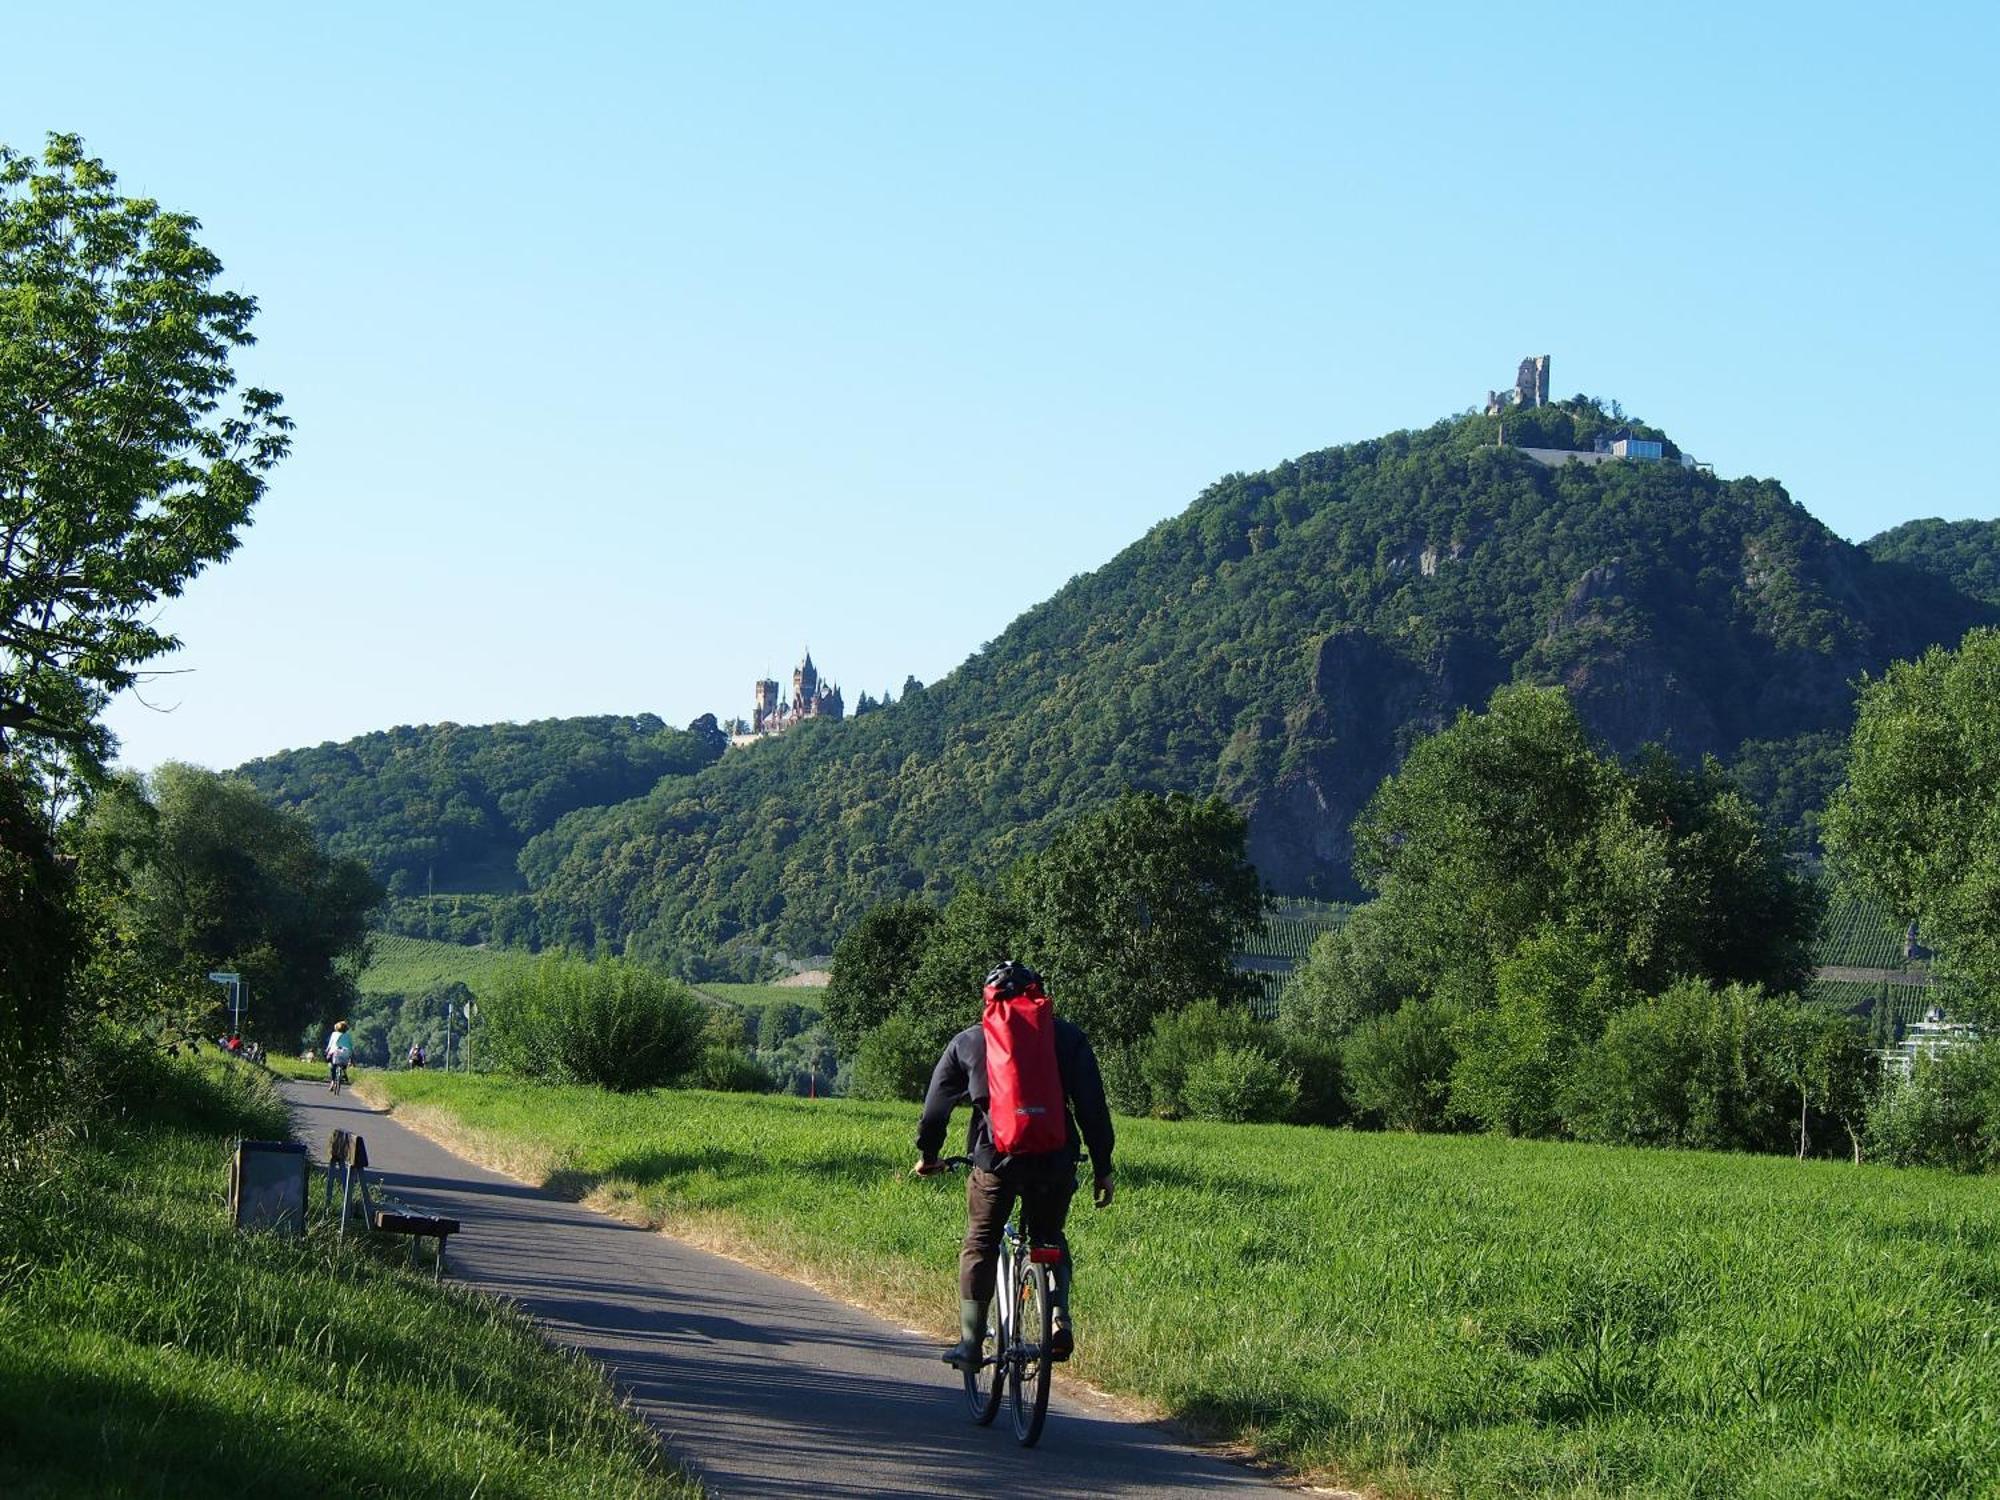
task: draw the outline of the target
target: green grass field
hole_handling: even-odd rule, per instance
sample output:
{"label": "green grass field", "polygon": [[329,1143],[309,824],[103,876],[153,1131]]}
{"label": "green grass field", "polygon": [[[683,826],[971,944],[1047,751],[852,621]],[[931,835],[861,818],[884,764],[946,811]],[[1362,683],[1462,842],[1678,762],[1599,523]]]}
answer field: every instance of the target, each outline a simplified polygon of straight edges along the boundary
{"label": "green grass field", "polygon": [[[1080,1336],[1075,1372],[1316,1473],[1375,1484],[1389,1495],[1749,1497],[1990,1496],[2000,1491],[2000,1208],[1990,1182],[1828,1163],[1505,1141],[1123,1121],[1118,1203],[1101,1215],[1080,1204],[1074,1218]],[[394,1074],[373,1083],[405,1113],[521,1174],[613,1202],[635,1216],[748,1254],[946,1332],[963,1208],[958,1183],[908,1179],[913,1107],[682,1092],[623,1097],[476,1077]]]}
{"label": "green grass field", "polygon": [[491,1302],[316,1231],[302,1240],[233,1232],[221,1203],[226,1158],[236,1135],[282,1136],[286,1117],[265,1079],[247,1066],[213,1060],[143,1069],[117,1097],[141,1102],[145,1115],[101,1120],[54,1177],[0,1190],[0,1493],[14,1500],[48,1497],[416,1496],[693,1497],[700,1491],[675,1471],[591,1364],[550,1350],[522,1319]]}

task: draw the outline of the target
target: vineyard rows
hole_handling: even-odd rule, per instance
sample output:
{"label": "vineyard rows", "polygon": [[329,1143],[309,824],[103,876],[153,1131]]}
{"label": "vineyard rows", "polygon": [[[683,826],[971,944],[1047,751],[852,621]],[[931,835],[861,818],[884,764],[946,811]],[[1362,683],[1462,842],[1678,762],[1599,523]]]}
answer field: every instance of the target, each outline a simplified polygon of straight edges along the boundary
{"label": "vineyard rows", "polygon": [[1838,895],[1830,899],[1815,941],[1813,959],[1815,966],[1846,966],[1880,968],[1904,968],[1904,932],[1882,906]]}

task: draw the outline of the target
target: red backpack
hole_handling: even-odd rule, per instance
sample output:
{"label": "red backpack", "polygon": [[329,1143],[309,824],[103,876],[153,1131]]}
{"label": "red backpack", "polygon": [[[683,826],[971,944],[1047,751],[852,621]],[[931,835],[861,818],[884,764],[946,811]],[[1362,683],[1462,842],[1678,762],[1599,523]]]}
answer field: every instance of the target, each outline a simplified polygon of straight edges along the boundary
{"label": "red backpack", "polygon": [[1038,983],[1013,998],[1000,998],[991,985],[986,990],[982,1022],[989,1093],[988,1116],[995,1147],[1003,1155],[1053,1153],[1067,1146],[1067,1117],[1065,1096],[1056,1053],[1053,1007]]}

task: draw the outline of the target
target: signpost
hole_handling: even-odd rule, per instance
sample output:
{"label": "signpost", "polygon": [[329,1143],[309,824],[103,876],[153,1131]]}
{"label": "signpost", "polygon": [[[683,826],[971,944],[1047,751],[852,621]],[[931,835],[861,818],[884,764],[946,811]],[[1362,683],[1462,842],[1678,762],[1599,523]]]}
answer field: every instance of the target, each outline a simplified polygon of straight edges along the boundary
{"label": "signpost", "polygon": [[242,986],[240,974],[233,972],[211,972],[206,976],[210,981],[229,986],[230,992],[231,1022],[230,1034],[233,1037],[240,1035],[240,1025]]}

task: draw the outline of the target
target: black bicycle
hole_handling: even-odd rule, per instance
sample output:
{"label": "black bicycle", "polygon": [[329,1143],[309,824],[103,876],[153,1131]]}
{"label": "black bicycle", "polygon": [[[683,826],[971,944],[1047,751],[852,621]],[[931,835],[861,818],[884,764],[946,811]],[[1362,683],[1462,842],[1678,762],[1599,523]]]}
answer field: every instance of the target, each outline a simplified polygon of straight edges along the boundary
{"label": "black bicycle", "polygon": [[[1003,1232],[995,1287],[979,1363],[962,1367],[965,1396],[974,1422],[986,1426],[996,1418],[1004,1394],[1009,1400],[1014,1436],[1023,1447],[1033,1446],[1039,1439],[1046,1419],[1053,1362],[1049,1354],[1052,1335],[1053,1277],[1065,1254],[1059,1247],[1032,1245],[1025,1231],[1025,1207],[1019,1204]],[[973,1167],[970,1157],[944,1157],[939,1165],[952,1169]]]}

